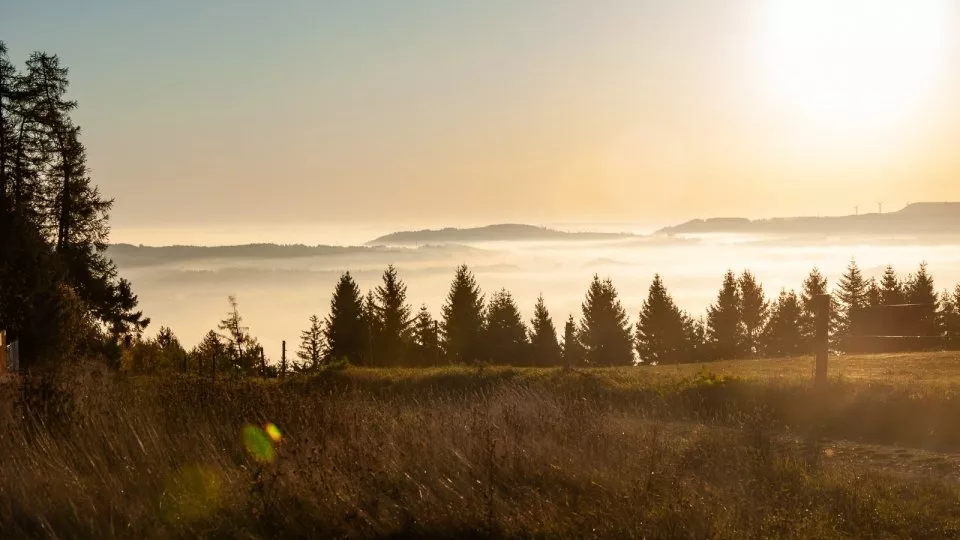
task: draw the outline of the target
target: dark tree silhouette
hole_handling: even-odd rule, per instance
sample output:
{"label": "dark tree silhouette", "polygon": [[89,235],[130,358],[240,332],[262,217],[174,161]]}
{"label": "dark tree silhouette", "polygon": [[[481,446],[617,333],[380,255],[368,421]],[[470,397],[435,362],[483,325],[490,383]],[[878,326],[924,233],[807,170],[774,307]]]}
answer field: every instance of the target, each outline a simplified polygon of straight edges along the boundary
{"label": "dark tree silhouette", "polygon": [[635,343],[640,363],[651,364],[670,364],[690,361],[693,350],[691,341],[693,324],[689,317],[678,308],[664,286],[660,275],[656,274],[649,289],[647,298],[642,305],[636,328]]}
{"label": "dark tree silhouette", "polygon": [[435,366],[439,364],[442,356],[439,339],[438,324],[431,315],[426,305],[422,305],[415,320],[414,329],[414,358],[417,365],[424,366]]}
{"label": "dark tree silhouette", "polygon": [[748,271],[744,271],[737,282],[740,293],[740,315],[743,333],[742,351],[749,356],[755,356],[760,353],[762,345],[762,334],[767,322],[769,305],[764,296],[763,288],[757,281],[754,275]]}
{"label": "dark tree silhouette", "polygon": [[805,350],[805,341],[801,331],[800,322],[803,310],[801,300],[794,291],[781,290],[776,302],[772,304],[770,316],[763,334],[763,346],[765,353],[770,356],[788,356],[802,354]]}
{"label": "dark tree silhouette", "polygon": [[482,341],[484,317],[483,313],[484,299],[473,275],[465,264],[457,268],[446,302],[442,308],[443,319],[441,325],[443,345],[451,363],[467,363],[477,361],[483,356]]}
{"label": "dark tree silhouette", "polygon": [[[800,320],[800,329],[803,340],[803,352],[812,352],[816,331],[816,298],[820,295],[828,293],[828,281],[820,272],[818,268],[814,267],[802,284],[802,289],[800,298],[802,310]],[[832,336],[835,327],[836,311],[832,305],[831,310],[830,332]],[[835,303],[835,299],[831,299],[831,303]]]}
{"label": "dark tree silhouette", "polygon": [[377,287],[372,308],[375,324],[373,338],[374,357],[378,365],[401,365],[405,363],[405,356],[412,342],[413,328],[412,308],[406,301],[406,286],[398,277],[397,272],[393,265],[389,265],[382,277],[383,284]]}
{"label": "dark tree silhouette", "polygon": [[867,296],[868,284],[855,261],[851,260],[846,271],[841,277],[834,295],[837,300],[838,307],[837,320],[837,333],[841,344],[845,338],[859,331],[862,311],[867,305]]}
{"label": "dark tree silhouette", "polygon": [[940,318],[938,314],[940,310],[939,299],[935,287],[933,278],[928,271],[926,262],[921,262],[916,273],[911,275],[905,287],[905,295],[908,302],[921,305],[917,314],[921,322],[921,331],[928,336],[936,336],[941,335]]}
{"label": "dark tree silhouette", "polygon": [[539,367],[560,365],[562,361],[560,345],[557,338],[556,328],[541,294],[538,298],[534,308],[534,315],[531,321],[530,340],[531,345],[530,352],[531,364]]}
{"label": "dark tree silhouette", "polygon": [[327,346],[325,357],[325,361],[338,361],[345,360],[354,364],[364,364],[364,352],[367,348],[366,327],[364,316],[364,307],[359,288],[348,270],[340,278],[335,288],[330,307],[330,312],[325,322],[324,335]]}
{"label": "dark tree silhouette", "polygon": [[530,365],[529,344],[527,337],[527,331],[523,323],[518,307],[511,294],[504,288],[492,295],[488,304],[484,328],[483,341],[486,357],[491,363],[507,365]]}
{"label": "dark tree silhouette", "polygon": [[896,273],[892,265],[886,265],[880,284],[880,305],[893,305],[903,303],[905,299],[904,292],[903,283]]}
{"label": "dark tree silhouette", "polygon": [[953,291],[943,291],[941,295],[941,323],[944,330],[945,344],[952,349],[960,348],[960,284],[957,284]]}
{"label": "dark tree silhouette", "polygon": [[139,310],[129,282],[119,277],[114,263],[106,256],[108,233],[107,212],[113,202],[101,196],[89,176],[79,130],[70,117],[77,104],[67,98],[67,71],[54,54],[34,53],[29,57],[23,75],[9,62],[6,45],[0,42],[0,255],[0,322],[21,345],[24,368],[41,359],[68,359],[64,348],[73,337],[57,334],[55,321],[69,316],[69,310],[79,307],[97,319],[111,334],[110,348],[102,336],[89,336],[83,339],[101,342],[100,349],[116,367],[120,360],[118,342],[131,343],[149,323]]}
{"label": "dark tree silhouette", "polygon": [[875,278],[870,278],[867,288],[866,295],[866,305],[869,307],[877,307],[882,305],[882,291]]}
{"label": "dark tree silhouette", "polygon": [[744,339],[741,321],[741,298],[737,280],[732,270],[728,270],[724,277],[723,283],[719,292],[715,303],[707,309],[707,337],[715,357],[721,359],[730,359],[742,356]]}
{"label": "dark tree silhouette", "polygon": [[249,329],[242,324],[243,319],[239,313],[236,297],[232,295],[227,298],[231,309],[217,327],[223,332],[222,337],[226,343],[226,347],[229,352],[229,363],[222,367],[226,369],[231,369],[245,375],[253,375],[260,366],[261,353],[259,344],[256,339],[250,335]]}
{"label": "dark tree silhouette", "polygon": [[585,364],[585,352],[582,345],[579,340],[580,333],[572,315],[570,315],[564,326],[564,336],[562,356],[565,367],[571,368]]}
{"label": "dark tree silhouette", "polygon": [[201,341],[199,345],[192,350],[190,354],[192,365],[195,365],[197,373],[203,375],[213,375],[214,371],[223,367],[226,363],[230,354],[227,347],[222,338],[217,332],[210,330]]}
{"label": "dark tree silhouette", "polygon": [[609,278],[602,280],[595,274],[586,294],[586,298],[582,306],[582,317],[579,327],[579,342],[583,345],[586,363],[593,366],[619,366],[632,365],[634,361],[631,330],[627,315],[618,298],[617,292]]}
{"label": "dark tree silhouette", "polygon": [[294,371],[299,372],[313,372],[318,370],[323,362],[325,345],[323,328],[320,320],[318,316],[314,314],[309,319],[310,324],[309,328],[301,332],[301,340],[299,348],[296,354],[300,361],[294,361],[292,365]]}

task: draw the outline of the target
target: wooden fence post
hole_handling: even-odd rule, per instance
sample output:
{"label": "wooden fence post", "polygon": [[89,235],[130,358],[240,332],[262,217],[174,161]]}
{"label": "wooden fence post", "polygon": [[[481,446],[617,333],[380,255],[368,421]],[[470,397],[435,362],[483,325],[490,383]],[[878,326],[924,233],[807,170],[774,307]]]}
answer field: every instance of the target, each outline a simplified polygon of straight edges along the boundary
{"label": "wooden fence post", "polygon": [[286,342],[284,339],[282,342],[282,351],[280,371],[280,378],[284,377],[287,370],[286,349]]}
{"label": "wooden fence post", "polygon": [[829,343],[829,324],[831,316],[830,312],[831,296],[828,294],[821,294],[816,297],[815,310],[815,330],[814,351],[816,356],[815,379],[815,386],[822,386],[826,384],[827,380],[827,374]]}

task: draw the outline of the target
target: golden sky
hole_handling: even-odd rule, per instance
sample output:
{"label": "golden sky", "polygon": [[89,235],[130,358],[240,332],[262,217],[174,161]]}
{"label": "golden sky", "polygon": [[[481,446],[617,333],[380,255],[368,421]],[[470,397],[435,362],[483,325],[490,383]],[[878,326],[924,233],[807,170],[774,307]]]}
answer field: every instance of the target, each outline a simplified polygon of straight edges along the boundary
{"label": "golden sky", "polygon": [[110,3],[38,0],[7,8],[0,29],[16,61],[35,48],[59,53],[69,67],[94,178],[115,201],[114,224],[119,227],[230,223],[329,222],[464,225],[503,221],[535,222],[610,221],[666,222],[719,215],[766,216],[852,213],[924,200],[960,200],[960,7],[950,0],[704,0],[568,2],[337,1],[227,2]]}

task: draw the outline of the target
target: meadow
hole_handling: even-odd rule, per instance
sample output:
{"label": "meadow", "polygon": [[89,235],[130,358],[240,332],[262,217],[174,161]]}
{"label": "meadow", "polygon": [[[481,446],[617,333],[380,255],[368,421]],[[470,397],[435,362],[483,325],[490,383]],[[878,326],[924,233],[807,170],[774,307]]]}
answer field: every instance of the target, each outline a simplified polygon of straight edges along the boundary
{"label": "meadow", "polygon": [[695,365],[570,370],[490,367],[452,367],[414,370],[349,368],[275,380],[127,376],[88,365],[3,382],[0,407],[0,527],[5,538],[448,538],[455,537],[544,538],[942,538],[960,536],[960,353],[832,357],[827,387],[811,387],[812,358],[748,360]]}

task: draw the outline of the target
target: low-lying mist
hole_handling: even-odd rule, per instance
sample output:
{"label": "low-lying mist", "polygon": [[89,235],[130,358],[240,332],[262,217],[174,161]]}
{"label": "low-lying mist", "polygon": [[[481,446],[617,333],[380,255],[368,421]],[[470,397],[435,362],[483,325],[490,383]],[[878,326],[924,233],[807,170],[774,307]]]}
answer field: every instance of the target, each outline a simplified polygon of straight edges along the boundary
{"label": "low-lying mist", "polygon": [[634,323],[654,274],[659,273],[680,307],[700,317],[717,294],[724,271],[749,269],[760,279],[768,297],[774,298],[782,288],[797,288],[814,265],[829,278],[831,287],[853,257],[867,277],[879,276],[884,265],[891,264],[903,275],[914,272],[921,261],[926,261],[939,289],[952,288],[960,281],[960,236],[917,237],[788,237],[715,234],[694,236],[629,236],[599,240],[503,241],[407,247],[361,246],[292,246],[258,245],[215,248],[112,246],[110,251],[122,274],[132,281],[145,313],[154,320],[148,332],[154,334],[160,325],[170,326],[188,349],[207,331],[215,328],[228,309],[227,295],[236,295],[245,324],[262,341],[269,359],[279,360],[281,341],[286,339],[291,356],[311,313],[325,318],[334,286],[341,272],[350,270],[364,292],[377,286],[386,264],[394,264],[408,287],[408,301],[417,309],[423,303],[438,318],[457,264],[469,264],[485,294],[504,287],[513,293],[526,319],[541,292],[559,329],[569,314],[579,319],[580,304],[593,273],[612,279]]}

